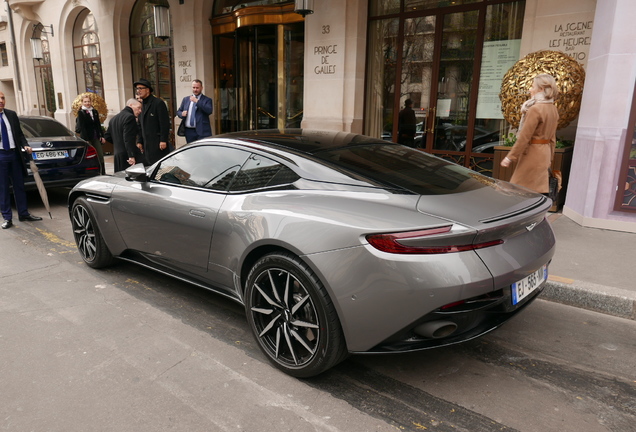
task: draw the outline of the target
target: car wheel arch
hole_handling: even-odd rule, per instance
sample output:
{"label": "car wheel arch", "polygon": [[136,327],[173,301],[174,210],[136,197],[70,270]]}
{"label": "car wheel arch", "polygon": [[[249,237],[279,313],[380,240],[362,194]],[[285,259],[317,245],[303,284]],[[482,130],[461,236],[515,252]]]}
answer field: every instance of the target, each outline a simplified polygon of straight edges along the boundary
{"label": "car wheel arch", "polygon": [[[328,283],[328,280],[321,270],[315,266],[315,264],[304,255],[292,248],[282,245],[271,244],[263,244],[259,245],[248,252],[243,259],[238,272],[239,280],[236,288],[243,302],[246,288],[247,278],[253,266],[265,255],[273,253],[290,253],[299,259],[310,268],[319,279],[327,292],[334,306],[340,322],[345,326],[345,322],[342,318],[342,311],[337,301],[337,297]],[[346,332],[345,334],[345,344],[347,341]]]}

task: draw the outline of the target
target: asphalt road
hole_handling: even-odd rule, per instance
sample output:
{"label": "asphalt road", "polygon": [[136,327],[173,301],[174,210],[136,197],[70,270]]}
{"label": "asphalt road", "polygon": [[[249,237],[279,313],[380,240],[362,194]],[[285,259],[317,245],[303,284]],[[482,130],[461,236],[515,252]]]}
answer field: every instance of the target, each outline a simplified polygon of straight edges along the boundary
{"label": "asphalt road", "polygon": [[[636,430],[636,322],[539,300],[503,327],[479,339],[456,346],[409,354],[381,356],[356,355],[319,377],[302,381],[286,376],[270,366],[251,337],[242,307],[219,296],[123,262],[100,272],[84,265],[75,250],[65,205],[66,190],[52,190],[51,197],[53,218],[36,223],[16,223],[16,227],[0,233],[0,431],[259,431],[528,431],[627,432]],[[29,197],[33,214],[45,215],[35,193]]]}

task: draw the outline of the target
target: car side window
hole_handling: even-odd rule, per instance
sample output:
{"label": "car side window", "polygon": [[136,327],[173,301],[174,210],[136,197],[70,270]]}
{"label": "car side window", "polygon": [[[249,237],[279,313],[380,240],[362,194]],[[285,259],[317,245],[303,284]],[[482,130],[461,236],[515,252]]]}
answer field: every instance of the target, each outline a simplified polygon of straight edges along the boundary
{"label": "car side window", "polygon": [[284,165],[266,157],[256,154],[252,154],[243,167],[235,177],[229,189],[232,192],[245,191],[293,183],[300,177],[292,170]]}
{"label": "car side window", "polygon": [[226,191],[231,181],[249,156],[249,152],[228,147],[216,146],[196,146],[176,153],[161,162],[152,179],[164,183],[170,183],[187,186],[205,188],[218,191]]}

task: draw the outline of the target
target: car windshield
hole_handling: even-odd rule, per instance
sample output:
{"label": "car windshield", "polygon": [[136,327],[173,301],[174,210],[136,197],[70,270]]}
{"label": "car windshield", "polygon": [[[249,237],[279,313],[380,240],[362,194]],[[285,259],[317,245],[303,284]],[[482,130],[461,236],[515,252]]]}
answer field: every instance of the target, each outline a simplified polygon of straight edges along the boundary
{"label": "car windshield", "polygon": [[339,167],[392,187],[398,187],[420,195],[439,195],[463,192],[488,186],[492,181],[482,175],[463,167],[417,150],[401,146],[379,144],[348,147],[326,151],[318,152],[314,155],[320,159],[331,163]]}
{"label": "car windshield", "polygon": [[52,119],[20,118],[21,126],[24,134],[26,138],[49,137],[70,136],[74,134],[60,123]]}

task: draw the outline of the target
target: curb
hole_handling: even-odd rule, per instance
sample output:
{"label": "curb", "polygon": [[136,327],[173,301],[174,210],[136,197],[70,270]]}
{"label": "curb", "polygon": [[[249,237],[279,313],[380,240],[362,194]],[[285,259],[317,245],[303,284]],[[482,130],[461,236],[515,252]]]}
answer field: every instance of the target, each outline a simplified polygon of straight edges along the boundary
{"label": "curb", "polygon": [[585,309],[627,319],[636,320],[636,293],[631,291],[589,283],[578,281],[563,279],[566,282],[551,280],[549,278],[542,293],[539,298]]}

